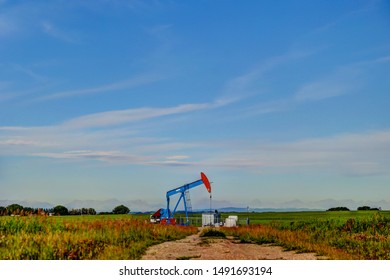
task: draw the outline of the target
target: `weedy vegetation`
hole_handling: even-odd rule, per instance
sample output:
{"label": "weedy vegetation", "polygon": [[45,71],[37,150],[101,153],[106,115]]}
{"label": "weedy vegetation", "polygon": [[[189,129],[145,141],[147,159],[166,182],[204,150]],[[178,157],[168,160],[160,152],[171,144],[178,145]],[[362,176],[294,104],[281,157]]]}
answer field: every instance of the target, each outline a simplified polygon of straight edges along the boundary
{"label": "weedy vegetation", "polygon": [[[231,228],[224,228],[222,231],[227,235],[233,236],[237,239],[244,243],[273,244],[282,246],[287,250],[294,250],[298,252],[314,252],[318,255],[331,259],[337,259],[386,260],[390,260],[390,216],[388,212],[381,213],[377,212],[375,213],[351,213],[350,215],[337,213],[322,215],[313,219],[313,213],[307,214],[305,219],[304,213],[299,214],[300,219],[292,220],[283,219],[271,221],[261,224]],[[278,217],[282,218],[282,214],[279,213]]]}
{"label": "weedy vegetation", "polygon": [[176,260],[187,260],[196,259],[202,257],[199,255],[195,255],[191,256],[184,256],[176,258]]}
{"label": "weedy vegetation", "polygon": [[145,220],[132,218],[129,214],[113,218],[109,217],[93,217],[89,216],[81,217],[0,217],[0,259],[7,260],[56,260],[121,259],[139,259],[148,247],[162,242],[180,239],[197,232],[197,228],[159,225],[149,225]]}
{"label": "weedy vegetation", "polygon": [[[75,260],[102,259],[106,260],[133,259],[140,259],[148,247],[167,241],[180,239],[199,231],[196,227],[173,226],[165,225],[152,225],[148,223],[148,215],[108,215],[106,216],[66,216],[62,217],[34,216],[11,216],[0,217],[0,259],[7,260]],[[293,250],[299,252],[313,252],[327,259],[339,259],[390,260],[390,211],[351,211],[331,212],[319,211],[317,212],[254,213],[235,213],[241,222],[239,227],[233,228],[211,228],[203,230],[201,234],[203,242],[201,245],[206,246],[211,238],[223,238],[232,236],[243,243],[272,244],[283,246],[287,250]],[[250,218],[250,225],[246,225],[246,218]],[[223,213],[226,217],[233,213]],[[196,255],[187,258],[196,258]]]}
{"label": "weedy vegetation", "polygon": [[222,231],[211,228],[206,228],[201,232],[200,237],[204,237],[219,238],[226,238],[226,234]]}

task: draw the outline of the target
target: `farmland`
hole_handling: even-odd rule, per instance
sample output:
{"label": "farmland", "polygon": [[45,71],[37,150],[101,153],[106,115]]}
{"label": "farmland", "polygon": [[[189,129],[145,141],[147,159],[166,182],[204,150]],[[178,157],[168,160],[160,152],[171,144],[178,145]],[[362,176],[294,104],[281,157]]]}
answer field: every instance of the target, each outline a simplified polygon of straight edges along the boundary
{"label": "farmland", "polygon": [[142,219],[135,219],[130,215],[116,215],[107,217],[97,216],[65,217],[0,217],[0,259],[46,259],[50,260],[93,259],[139,259],[149,246],[163,242],[182,238],[197,231],[195,227],[172,227],[146,224]]}
{"label": "farmland", "polygon": [[[148,224],[148,215],[142,214],[129,215],[37,217],[38,216],[14,217],[0,217],[0,259],[124,259],[140,259],[148,247],[168,241],[178,240],[198,232],[196,227],[153,225]],[[318,212],[251,213],[222,213],[222,220],[230,215],[238,215],[240,227],[234,228],[219,228],[228,236],[233,236],[238,243],[271,244],[282,246],[286,250],[293,250],[299,252],[312,252],[329,259],[390,259],[390,211],[360,211],[330,212],[320,211]],[[250,220],[250,226],[245,226],[248,216]],[[195,214],[193,219],[199,219],[201,214]]]}
{"label": "farmland", "polygon": [[[293,250],[299,252],[314,252],[321,256],[332,259],[390,259],[390,212],[386,211],[379,212],[375,211],[346,211],[344,212],[310,212],[288,213],[268,213],[248,214],[254,225],[248,227],[228,228],[223,229],[224,233],[235,237],[244,243],[269,244],[269,243],[279,245],[283,247],[287,250]],[[241,217],[246,216],[241,214]]]}

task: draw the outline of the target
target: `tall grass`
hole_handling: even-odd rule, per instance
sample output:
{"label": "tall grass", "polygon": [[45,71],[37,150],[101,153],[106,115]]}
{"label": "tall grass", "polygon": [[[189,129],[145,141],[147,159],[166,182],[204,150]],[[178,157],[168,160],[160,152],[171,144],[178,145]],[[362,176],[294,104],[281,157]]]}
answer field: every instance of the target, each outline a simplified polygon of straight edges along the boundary
{"label": "tall grass", "polygon": [[260,244],[271,243],[282,246],[288,250],[295,250],[299,252],[315,252],[319,255],[324,255],[331,259],[357,259],[374,260],[379,259],[386,260],[390,260],[390,218],[379,214],[368,217],[344,219],[319,219],[308,220],[286,223],[275,222],[264,225],[258,225],[246,227],[232,228],[227,228],[223,229],[225,234],[234,236],[243,242],[252,242]]}
{"label": "tall grass", "polygon": [[195,227],[181,227],[157,225],[151,225],[142,220],[125,217],[118,218],[96,217],[95,219],[79,217],[71,219],[62,219],[62,217],[1,217],[0,222],[0,259],[6,260],[15,259],[19,260],[32,259],[63,260],[102,259],[140,259],[147,247],[161,242],[183,238],[198,231]]}

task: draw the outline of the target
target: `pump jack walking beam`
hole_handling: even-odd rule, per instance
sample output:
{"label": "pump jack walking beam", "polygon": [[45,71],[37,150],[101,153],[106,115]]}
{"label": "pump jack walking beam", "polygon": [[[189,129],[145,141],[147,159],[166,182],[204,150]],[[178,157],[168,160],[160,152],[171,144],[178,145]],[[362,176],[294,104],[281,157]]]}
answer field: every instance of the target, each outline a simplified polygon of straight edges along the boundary
{"label": "pump jack walking beam", "polygon": [[[179,205],[181,200],[183,200],[185,213],[186,215],[186,224],[189,224],[187,202],[185,198],[185,193],[191,189],[198,186],[202,184],[204,184],[207,190],[210,194],[211,196],[211,186],[209,181],[205,174],[201,171],[201,179],[193,182],[171,190],[166,193],[167,203],[167,209],[166,213],[167,217],[167,223],[170,223],[170,219],[174,217],[176,211],[178,206]],[[173,211],[171,213],[170,208],[170,197],[177,194],[181,194],[177,202]]]}

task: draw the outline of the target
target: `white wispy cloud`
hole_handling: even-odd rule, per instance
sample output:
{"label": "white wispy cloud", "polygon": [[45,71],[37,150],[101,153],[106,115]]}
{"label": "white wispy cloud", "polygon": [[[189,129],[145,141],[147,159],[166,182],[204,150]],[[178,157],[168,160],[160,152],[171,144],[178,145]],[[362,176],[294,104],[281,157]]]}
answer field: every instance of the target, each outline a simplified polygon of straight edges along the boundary
{"label": "white wispy cloud", "polygon": [[364,83],[364,74],[371,69],[368,67],[375,67],[381,64],[390,62],[390,56],[383,56],[378,58],[374,58],[369,60],[359,61],[346,65],[338,67],[332,72],[316,81],[309,82],[301,86],[301,88],[295,93],[294,98],[295,100],[300,102],[311,101],[318,101],[324,99],[335,97],[346,94],[348,94],[361,87]]}
{"label": "white wispy cloud", "polygon": [[194,148],[194,144],[187,141],[183,142],[179,140],[156,137],[146,137],[142,135],[142,131],[138,131],[133,128],[138,127],[148,120],[162,117],[173,116],[218,108],[230,104],[234,99],[219,99],[213,102],[177,105],[173,107],[159,108],[135,108],[124,110],[117,110],[87,115],[72,119],[56,125],[31,127],[0,127],[0,154],[4,156],[27,156],[74,160],[98,160],[113,163],[155,165],[169,165],[190,164],[190,156],[182,154],[182,150]]}
{"label": "white wispy cloud", "polygon": [[18,146],[22,145],[27,146],[38,146],[42,145],[38,142],[24,139],[10,138],[11,139],[1,140],[0,141],[0,147],[1,145],[8,146]]}
{"label": "white wispy cloud", "polygon": [[117,110],[92,114],[72,119],[63,123],[64,126],[71,127],[95,127],[114,126],[132,122],[135,122],[153,118],[179,114],[202,110],[221,107],[233,102],[233,99],[220,99],[214,102],[210,103],[184,104],[172,107],[158,108],[140,108],[121,110]]}
{"label": "white wispy cloud", "polygon": [[25,1],[19,2],[13,1],[7,4],[2,6],[0,10],[0,37],[7,38],[17,35],[20,36],[20,35],[31,34],[30,32],[35,28],[35,22],[42,14],[42,12],[47,11],[47,4],[45,10],[44,6],[40,3],[24,2]]}
{"label": "white wispy cloud", "polygon": [[143,75],[138,75],[125,80],[103,85],[98,86],[72,90],[53,93],[48,95],[42,96],[35,100],[41,101],[74,97],[76,97],[94,94],[108,92],[116,91],[125,89],[129,89],[140,86],[156,82],[165,78],[161,75],[149,74],[141,74]]}
{"label": "white wispy cloud", "polygon": [[81,151],[74,151],[54,152],[32,153],[31,156],[38,157],[42,157],[58,159],[87,160],[95,160],[104,161],[110,163],[138,164],[140,165],[145,164],[150,160],[150,157],[137,155],[132,154],[121,151],[107,151],[97,150],[99,151],[93,150],[85,150]]}
{"label": "white wispy cloud", "polygon": [[51,22],[49,21],[43,21],[41,24],[42,31],[46,34],[52,37],[62,41],[64,42],[71,43],[75,44],[80,42],[80,40],[79,36],[75,35],[75,32],[65,31],[60,29]]}
{"label": "white wispy cloud", "polygon": [[8,36],[16,34],[23,36],[30,35],[38,30],[42,31],[51,36],[64,41],[71,42],[75,42],[79,39],[74,35],[76,31],[66,31],[61,30],[50,21],[49,20],[43,21],[41,20],[46,18],[53,19],[58,19],[58,15],[62,14],[66,11],[71,12],[70,7],[72,7],[65,2],[53,1],[48,2],[36,1],[32,2],[26,1],[11,1],[8,5],[4,5],[0,11],[0,35]]}
{"label": "white wispy cloud", "polygon": [[378,8],[378,3],[381,1],[367,1],[363,7],[361,8],[351,10],[341,15],[329,22],[323,25],[318,27],[308,34],[311,35],[322,34],[322,33],[330,31],[334,29],[338,26],[344,22],[352,20],[358,20],[360,16],[365,15],[371,11]]}
{"label": "white wispy cloud", "polygon": [[147,31],[150,35],[154,36],[161,37],[161,34],[164,33],[169,30],[172,29],[173,25],[174,24],[159,24],[147,29]]}
{"label": "white wispy cloud", "polygon": [[[47,127],[0,127],[0,152],[2,156],[27,156],[79,161],[94,160],[114,164],[148,165],[163,166],[198,166],[227,169],[241,169],[257,173],[319,172],[352,176],[364,176],[382,174],[389,175],[390,165],[390,130],[340,134],[326,137],[303,139],[291,142],[268,142],[256,138],[232,141],[226,139],[215,141],[184,141],[179,138],[143,137],[141,131],[131,131],[131,126],[120,127],[116,128],[108,127],[98,129],[102,124],[100,118],[94,117],[86,121],[82,119],[74,120],[72,125],[64,124]],[[198,110],[212,109],[218,102],[193,106],[181,105],[163,110],[157,114],[149,114],[148,110],[143,118],[135,120],[130,116],[130,121],[141,122],[147,118],[152,118],[160,116],[189,113]],[[115,113],[110,124],[118,124]],[[129,117],[125,115],[125,120],[129,122]],[[103,126],[108,123],[103,122]]]}
{"label": "white wispy cloud", "polygon": [[379,58],[374,60],[374,62],[379,63],[385,63],[390,62],[390,56],[383,56],[385,57],[381,57]]}
{"label": "white wispy cloud", "polygon": [[[189,157],[187,156],[170,156],[166,157],[157,155],[143,154],[136,149],[137,153],[130,153],[125,151],[115,150],[117,151],[97,150],[67,151],[61,152],[41,152],[28,154],[29,156],[53,159],[58,159],[79,161],[92,160],[99,161],[111,164],[130,165],[164,166],[189,166],[199,164],[196,162],[188,161]],[[149,146],[139,143],[137,147],[146,148]]]}
{"label": "white wispy cloud", "polygon": [[[258,63],[250,70],[240,75],[229,80],[226,84],[224,90],[226,96],[240,96],[240,99],[249,99],[261,95],[268,95],[267,88],[261,86],[262,81],[264,81],[264,75],[275,70],[284,65],[287,65],[304,59],[316,54],[324,48],[313,48],[311,49],[292,50],[280,55],[271,57]],[[251,102],[250,105],[237,110],[235,117],[245,117],[247,116],[252,117],[256,115],[265,114],[281,111],[288,109],[297,103],[297,98],[289,96],[289,97],[272,100],[259,103],[257,102]]]}
{"label": "white wispy cloud", "polygon": [[171,156],[165,157],[169,160],[174,160],[187,159],[190,157],[186,155],[173,155]]}
{"label": "white wispy cloud", "polygon": [[306,58],[319,52],[320,49],[313,49],[309,50],[290,51],[284,54],[278,56],[274,56],[267,59],[258,63],[249,71],[243,74],[233,78],[226,83],[225,90],[226,94],[238,94],[242,95],[246,93],[247,94],[253,94],[255,91],[258,95],[259,90],[256,86],[256,82],[260,81],[263,77],[264,74],[273,70],[278,67],[298,60]]}
{"label": "white wispy cloud", "polygon": [[0,88],[0,102],[2,102],[16,99],[21,98],[25,98],[28,96],[35,95],[33,94],[38,94],[44,90],[46,90],[52,86],[52,84],[50,83],[44,83],[37,86],[34,86],[28,89],[22,90],[12,89],[12,87],[6,88],[2,90]]}
{"label": "white wispy cloud", "polygon": [[291,94],[285,94],[286,97],[262,102],[248,107],[243,110],[243,114],[251,116],[272,113],[294,109],[302,104],[310,102],[320,102],[320,101],[348,94],[353,94],[354,91],[359,90],[364,86],[364,73],[366,73],[368,64],[374,66],[379,63],[387,62],[386,57],[377,59],[375,59],[368,61],[361,61],[347,65],[339,66],[332,71],[314,80],[308,81],[304,83],[296,90],[292,90]]}
{"label": "white wispy cloud", "polygon": [[48,78],[45,76],[32,70],[25,66],[19,64],[15,64],[15,63],[10,65],[13,70],[22,73],[35,81],[42,83],[44,83],[48,81]]}
{"label": "white wispy cloud", "polygon": [[5,16],[0,14],[0,37],[12,34],[17,30],[17,26],[16,25],[12,20]]}
{"label": "white wispy cloud", "polygon": [[364,175],[389,174],[390,166],[390,131],[386,130],[382,131],[378,131],[349,134],[343,134],[320,138],[307,139],[303,139],[299,141],[284,143],[274,143],[262,142],[261,140],[245,141],[238,143],[232,143],[231,149],[225,147],[224,151],[235,151],[220,153],[213,159],[208,159],[207,163],[214,166],[223,166],[231,168],[250,168],[259,172],[285,172],[291,171],[306,172],[314,170],[347,175]]}
{"label": "white wispy cloud", "polygon": [[342,67],[325,77],[319,79],[319,80],[307,83],[301,86],[301,87],[295,94],[293,98],[299,102],[312,101],[316,101],[329,98],[338,96],[350,93],[354,89],[358,88],[361,84],[358,78],[361,74],[360,70],[352,66]]}

